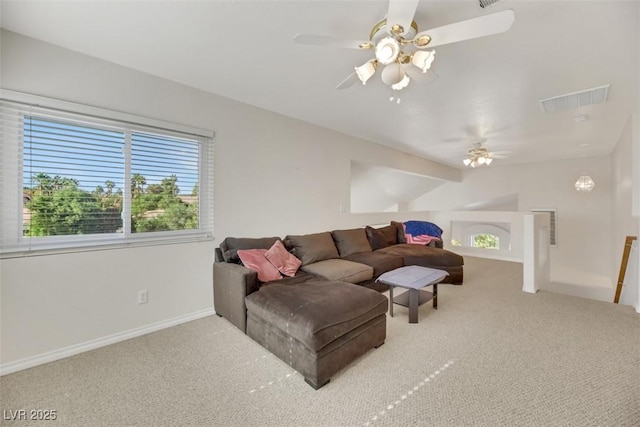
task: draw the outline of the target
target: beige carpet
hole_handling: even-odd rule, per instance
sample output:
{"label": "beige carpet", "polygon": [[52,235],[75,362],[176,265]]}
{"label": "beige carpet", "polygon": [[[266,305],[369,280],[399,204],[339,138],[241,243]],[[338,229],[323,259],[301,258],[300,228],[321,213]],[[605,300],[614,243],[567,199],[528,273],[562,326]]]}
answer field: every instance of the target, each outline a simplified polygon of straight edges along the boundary
{"label": "beige carpet", "polygon": [[[56,409],[58,419],[41,425],[116,426],[132,425],[147,426],[408,426],[640,426],[640,316],[630,307],[544,292],[533,295],[521,293],[521,264],[466,257],[464,286],[440,285],[438,311],[428,304],[421,307],[419,324],[408,324],[407,310],[396,305],[394,318],[388,318],[386,344],[371,351],[332,378],[330,383],[316,392],[304,382],[302,377],[223,319],[211,317],[0,378],[3,419],[9,410]],[[6,425],[30,426],[30,422],[1,420]]]}

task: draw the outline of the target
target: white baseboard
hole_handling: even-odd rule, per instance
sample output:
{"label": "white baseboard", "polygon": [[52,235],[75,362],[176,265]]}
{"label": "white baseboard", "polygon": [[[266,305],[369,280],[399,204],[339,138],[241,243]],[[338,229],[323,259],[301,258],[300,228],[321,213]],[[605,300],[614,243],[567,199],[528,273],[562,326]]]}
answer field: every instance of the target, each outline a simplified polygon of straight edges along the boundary
{"label": "white baseboard", "polygon": [[608,302],[613,302],[614,296],[614,289],[600,286],[586,286],[568,283],[556,282],[552,281],[544,285],[541,289],[547,291],[574,296]]}
{"label": "white baseboard", "polygon": [[82,343],[70,346],[22,359],[4,364],[0,364],[0,376],[9,374],[40,365],[58,360],[92,350],[112,344],[164,329],[184,323],[210,316],[215,314],[214,307],[206,309],[140,327]]}

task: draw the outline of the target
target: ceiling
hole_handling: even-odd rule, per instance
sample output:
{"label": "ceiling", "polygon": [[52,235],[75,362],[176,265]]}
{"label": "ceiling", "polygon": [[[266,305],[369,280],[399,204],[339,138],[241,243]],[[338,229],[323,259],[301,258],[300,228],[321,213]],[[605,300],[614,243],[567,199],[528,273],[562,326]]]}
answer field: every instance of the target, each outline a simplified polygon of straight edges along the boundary
{"label": "ceiling", "polygon": [[[418,77],[401,94],[402,104],[389,103],[390,90],[376,74],[366,86],[357,84],[343,91],[334,88],[358,66],[372,57],[372,52],[295,44],[292,39],[298,32],[366,40],[373,25],[386,15],[386,1],[94,1],[2,1],[1,20],[3,28],[301,120],[462,168],[461,159],[474,142],[484,138],[489,151],[509,151],[508,158],[497,160],[490,166],[559,160],[583,156],[581,144],[588,144],[587,156],[609,155],[637,104],[639,95],[640,1],[501,1],[483,10],[476,1],[420,1],[415,19],[421,31],[505,9],[513,9],[517,18],[508,33],[437,47],[433,71]],[[544,113],[537,100],[609,84],[608,102],[550,114]],[[589,120],[577,122],[573,119],[580,114],[588,114]]]}

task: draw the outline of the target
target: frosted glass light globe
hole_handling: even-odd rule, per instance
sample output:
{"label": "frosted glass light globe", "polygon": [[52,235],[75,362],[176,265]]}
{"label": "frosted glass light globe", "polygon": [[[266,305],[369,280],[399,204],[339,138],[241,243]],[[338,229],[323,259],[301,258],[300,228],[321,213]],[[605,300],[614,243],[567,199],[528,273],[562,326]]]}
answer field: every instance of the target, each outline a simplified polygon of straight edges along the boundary
{"label": "frosted glass light globe", "polygon": [[404,70],[403,70],[401,65],[397,63],[393,63],[386,65],[381,74],[381,78],[384,83],[390,86],[401,82],[405,76]]}
{"label": "frosted glass light globe", "polygon": [[395,61],[400,51],[400,46],[397,40],[391,37],[385,37],[378,42],[376,46],[375,51],[376,58],[381,64],[386,65],[391,63]]}

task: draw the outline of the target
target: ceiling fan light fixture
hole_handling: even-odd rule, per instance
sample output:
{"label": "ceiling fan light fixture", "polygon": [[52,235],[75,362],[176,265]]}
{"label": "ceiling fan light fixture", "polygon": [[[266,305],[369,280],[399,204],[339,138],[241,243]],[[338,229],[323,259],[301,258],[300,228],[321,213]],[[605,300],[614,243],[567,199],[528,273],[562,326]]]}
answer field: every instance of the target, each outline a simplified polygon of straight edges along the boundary
{"label": "ceiling fan light fixture", "polygon": [[381,78],[384,83],[390,86],[396,85],[401,83],[406,76],[406,75],[402,67],[399,63],[393,63],[386,65],[381,74]]}
{"label": "ceiling fan light fixture", "polygon": [[415,51],[411,56],[411,63],[417,67],[422,70],[423,73],[426,73],[431,66],[435,58],[435,51]]}
{"label": "ceiling fan light fixture", "polygon": [[487,149],[481,146],[481,143],[476,143],[473,148],[468,151],[466,156],[463,160],[464,166],[470,166],[474,168],[480,166],[488,166],[494,161]]}
{"label": "ceiling fan light fixture", "polygon": [[409,82],[410,84],[410,79],[408,75],[405,73],[401,81],[396,84],[391,85],[391,88],[395,90],[401,90],[408,86]]}
{"label": "ceiling fan light fixture", "polygon": [[378,42],[375,48],[375,54],[376,58],[381,64],[385,65],[393,63],[397,58],[400,52],[400,45],[397,40],[391,37],[385,37]]}
{"label": "ceiling fan light fixture", "polygon": [[[412,64],[425,73],[431,66],[435,56],[435,51],[424,52],[427,46],[434,47],[479,38],[508,31],[515,20],[515,13],[511,8],[419,32],[417,23],[413,20],[420,0],[388,0],[387,17],[376,23],[370,32],[369,41],[345,40],[331,36],[324,36],[309,34],[296,34],[294,41],[301,44],[338,47],[342,48],[366,50],[372,49],[375,57],[372,61],[354,68],[357,72],[353,73],[337,86],[337,89],[343,89],[355,83],[355,73],[364,85],[375,73],[377,66],[381,64],[387,66],[394,64],[398,66]],[[396,67],[384,70],[383,81],[394,89],[401,90],[409,84],[410,78]],[[499,0],[478,0],[489,4]],[[606,98],[600,95],[594,95],[595,99]],[[405,53],[400,49],[409,48]]]}
{"label": "ceiling fan light fixture", "polygon": [[355,67],[355,71],[362,84],[366,86],[366,82],[374,75],[377,67],[377,62],[374,60],[370,60],[360,66]]}
{"label": "ceiling fan light fixture", "polygon": [[423,34],[418,37],[414,40],[414,44],[419,48],[423,48],[428,45],[431,41],[432,39],[429,35]]}

